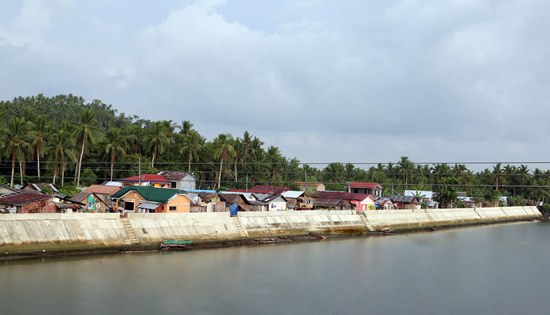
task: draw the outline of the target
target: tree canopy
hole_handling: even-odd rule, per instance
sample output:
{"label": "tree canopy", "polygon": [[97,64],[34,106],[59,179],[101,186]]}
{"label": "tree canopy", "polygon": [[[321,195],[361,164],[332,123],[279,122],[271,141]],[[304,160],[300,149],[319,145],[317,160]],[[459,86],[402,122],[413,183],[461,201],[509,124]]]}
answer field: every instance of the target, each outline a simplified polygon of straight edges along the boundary
{"label": "tree canopy", "polygon": [[170,120],[153,121],[120,113],[110,105],[97,100],[87,102],[81,97],[70,95],[47,96],[40,95],[16,98],[10,101],[0,101],[0,180],[14,186],[18,177],[19,183],[40,181],[66,185],[80,186],[133,176],[139,172],[150,173],[161,171],[186,171],[194,174],[200,189],[246,188],[257,184],[296,187],[295,182],[322,181],[329,190],[344,190],[348,181],[379,182],[384,188],[384,195],[402,193],[405,189],[438,191],[440,201],[456,203],[458,191],[470,196],[489,201],[502,196],[508,196],[515,202],[520,203],[529,200],[546,201],[550,199],[550,171],[536,168],[531,170],[529,165],[506,165],[497,162],[475,172],[462,164],[437,163],[433,164],[416,164],[407,157],[401,157],[397,162],[356,164],[336,162],[317,164],[302,163],[298,159],[285,157],[277,146],[265,143],[248,131],[236,136],[221,131],[218,136],[210,140],[201,135],[186,117],[179,117],[180,125]]}

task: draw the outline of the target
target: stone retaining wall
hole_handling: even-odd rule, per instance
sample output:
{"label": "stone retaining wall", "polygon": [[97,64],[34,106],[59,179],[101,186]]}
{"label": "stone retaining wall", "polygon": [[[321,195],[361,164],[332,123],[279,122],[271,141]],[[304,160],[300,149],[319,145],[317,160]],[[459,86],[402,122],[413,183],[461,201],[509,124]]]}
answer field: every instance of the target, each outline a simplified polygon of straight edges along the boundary
{"label": "stone retaining wall", "polygon": [[238,218],[244,230],[251,236],[272,236],[294,234],[303,234],[309,232],[343,232],[355,230],[360,231],[365,230],[365,225],[357,211],[349,210],[327,211],[317,210],[312,211],[289,211],[267,212],[240,212]]}
{"label": "stone retaining wall", "polygon": [[368,211],[359,214],[351,210],[329,211],[318,210],[314,211],[246,212],[240,212],[238,217],[231,218],[227,213],[130,214],[127,219],[121,219],[118,214],[97,214],[85,213],[63,214],[10,214],[0,215],[0,252],[7,247],[43,244],[57,245],[84,244],[93,246],[118,248],[134,244],[147,245],[157,244],[167,239],[179,239],[205,241],[235,240],[252,237],[294,235],[303,235],[310,232],[321,233],[358,233],[388,230],[412,230],[443,226],[457,226],[471,224],[482,224],[520,220],[533,220],[541,217],[541,213],[534,207],[506,207],[504,208],[476,208],[413,210],[394,210]]}
{"label": "stone retaining wall", "polygon": [[229,213],[193,213],[139,214],[129,214],[128,218],[135,234],[138,240],[142,243],[159,243],[167,239],[207,240],[218,240],[235,239],[239,238],[239,232],[236,224],[234,220],[230,218]]}
{"label": "stone retaining wall", "polygon": [[69,214],[47,213],[39,214],[8,214],[0,215],[0,246],[7,245],[41,244],[56,243],[60,244],[64,243],[93,244],[111,246],[124,245],[128,237],[118,214],[99,214],[79,213]]}

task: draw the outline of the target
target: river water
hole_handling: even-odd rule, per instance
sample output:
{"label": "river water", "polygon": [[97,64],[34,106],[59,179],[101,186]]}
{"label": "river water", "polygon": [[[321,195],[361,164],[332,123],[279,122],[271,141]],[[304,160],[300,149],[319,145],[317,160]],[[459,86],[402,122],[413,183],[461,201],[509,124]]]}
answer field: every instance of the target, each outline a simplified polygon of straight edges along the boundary
{"label": "river water", "polygon": [[132,314],[136,315],[177,314],[493,314],[550,314],[548,303],[550,295],[550,225],[543,223],[519,223],[513,224],[475,227],[423,233],[324,241],[306,243],[162,253],[132,254],[9,262],[0,262],[0,314]]}

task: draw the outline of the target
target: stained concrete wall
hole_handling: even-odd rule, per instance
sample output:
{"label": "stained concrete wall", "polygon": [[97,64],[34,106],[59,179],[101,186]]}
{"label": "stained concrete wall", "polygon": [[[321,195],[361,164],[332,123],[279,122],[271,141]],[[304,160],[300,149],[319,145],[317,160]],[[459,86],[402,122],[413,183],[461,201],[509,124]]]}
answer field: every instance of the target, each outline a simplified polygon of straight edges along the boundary
{"label": "stained concrete wall", "polygon": [[328,233],[352,233],[382,230],[389,228],[393,230],[411,230],[442,226],[458,226],[467,224],[488,223],[540,218],[542,214],[534,207],[508,207],[504,208],[485,208],[410,210],[393,210],[365,211],[362,215],[350,210],[328,211],[321,210],[307,211],[254,212],[240,212],[238,217],[231,218],[228,213],[207,213],[129,214],[128,219],[121,219],[118,214],[96,214],[84,213],[62,214],[10,214],[0,215],[0,252],[3,246],[24,246],[30,244],[70,244],[84,244],[101,247],[118,247],[132,244],[153,245],[167,239],[182,239],[208,241],[225,240],[234,240],[247,237],[278,236],[293,234],[305,234],[309,232]]}
{"label": "stained concrete wall", "polygon": [[478,224],[491,223],[527,219],[535,219],[541,217],[541,214],[536,207],[496,207],[494,208],[467,208],[445,209],[427,209],[405,210],[392,210],[370,211],[364,212],[367,218],[367,223],[376,230],[380,230],[389,228],[393,230],[404,230],[443,226],[453,226],[469,224]]}
{"label": "stained concrete wall", "polygon": [[239,221],[243,228],[251,236],[273,236],[291,234],[301,234],[305,232],[341,232],[365,230],[365,225],[360,215],[355,210],[343,210],[331,211],[316,210],[312,211],[293,211],[271,212],[239,212]]}
{"label": "stained concrete wall", "polygon": [[239,238],[239,231],[236,223],[234,219],[229,217],[229,213],[169,213],[149,214],[131,213],[128,217],[136,237],[141,243],[157,243],[167,239],[208,240],[216,240],[235,239]]}
{"label": "stained concrete wall", "polygon": [[126,244],[127,234],[123,227],[118,214],[99,214],[79,213],[69,214],[47,213],[39,214],[12,214],[0,215],[0,245],[16,245],[50,243],[77,243],[113,246]]}

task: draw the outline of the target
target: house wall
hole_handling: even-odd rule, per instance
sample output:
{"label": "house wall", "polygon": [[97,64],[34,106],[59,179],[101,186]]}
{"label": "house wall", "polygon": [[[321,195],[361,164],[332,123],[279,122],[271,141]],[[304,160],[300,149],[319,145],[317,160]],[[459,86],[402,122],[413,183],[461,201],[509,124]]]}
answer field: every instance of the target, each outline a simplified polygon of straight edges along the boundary
{"label": "house wall", "polygon": [[284,201],[275,201],[268,204],[268,211],[282,211],[287,210],[287,203]]}
{"label": "house wall", "polygon": [[[94,197],[95,203],[95,211],[98,212],[107,212],[108,207],[106,205],[102,199],[94,194],[92,194],[93,199]],[[85,209],[88,209],[88,197],[87,197],[81,202],[85,205]]]}
{"label": "house wall", "polygon": [[375,210],[375,203],[373,201],[370,201],[366,202],[361,202],[360,206],[359,211],[374,210]]}
{"label": "house wall", "polygon": [[303,210],[309,210],[313,209],[314,201],[314,199],[310,198],[298,198],[296,204],[296,209]]}
{"label": "house wall", "polygon": [[[191,201],[187,196],[183,195],[177,195],[176,197],[172,199],[161,208],[162,213],[190,213],[191,211]],[[171,207],[175,207],[175,210],[170,210]]]}
{"label": "house wall", "polygon": [[133,202],[134,204],[134,210],[130,212],[138,213],[138,206],[141,201],[144,201],[144,199],[140,194],[135,191],[130,191],[127,193],[118,200],[114,209],[119,211],[124,210],[124,203],[127,202]]}
{"label": "house wall", "polygon": [[348,187],[348,192],[351,193],[368,194],[373,196],[377,198],[382,196],[381,195],[382,190],[378,188],[373,188],[375,189],[369,188],[356,188]]}
{"label": "house wall", "polygon": [[176,188],[179,189],[186,189],[195,190],[196,188],[196,180],[191,176],[187,175],[182,179],[178,181],[176,181]]}
{"label": "house wall", "polygon": [[50,201],[48,200],[44,200],[40,201],[27,203],[19,207],[17,207],[17,213],[55,213],[56,209],[54,205],[50,205]]}

